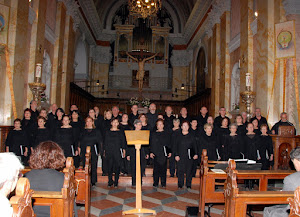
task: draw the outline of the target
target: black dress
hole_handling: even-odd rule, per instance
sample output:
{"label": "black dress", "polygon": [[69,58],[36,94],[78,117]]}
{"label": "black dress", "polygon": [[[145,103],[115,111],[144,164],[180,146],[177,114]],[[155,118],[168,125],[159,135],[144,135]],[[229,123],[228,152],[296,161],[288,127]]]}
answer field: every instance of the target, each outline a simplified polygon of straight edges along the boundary
{"label": "black dress", "polygon": [[238,125],[237,132],[236,133],[241,136],[242,136],[242,137],[246,135],[247,131],[246,129],[246,125],[242,124],[244,125]]}
{"label": "black dress", "polygon": [[131,113],[128,115],[129,123],[133,126],[134,121],[139,118],[139,114],[138,113],[135,115],[132,113]]}
{"label": "black dress", "polygon": [[246,134],[243,139],[244,146],[244,150],[245,158],[251,160],[257,161],[258,157],[258,144],[259,136],[255,134],[248,135]]}
{"label": "black dress", "polygon": [[199,141],[200,143],[199,157],[200,156],[201,156],[203,148],[204,149],[208,150],[207,151],[208,160],[218,160],[218,147],[219,149],[218,143],[217,136],[213,134],[210,135],[212,136],[209,136],[205,133],[206,134],[202,134]]}
{"label": "black dress", "polygon": [[64,151],[65,157],[73,157],[75,154],[76,149],[77,151],[77,144],[75,144],[75,139],[74,141],[75,136],[75,133],[73,128],[71,127],[69,128],[61,128],[57,129],[55,134],[54,137],[54,141],[61,146],[61,147]]}
{"label": "black dress", "polygon": [[9,152],[12,152],[16,154],[17,156],[21,156],[22,162],[24,163],[23,161],[25,149],[25,147],[29,148],[29,144],[27,135],[25,131],[23,130],[11,130],[8,134],[5,144],[8,148],[9,146]]}
{"label": "black dress", "polygon": [[80,137],[81,134],[84,129],[84,125],[85,125],[83,121],[79,120],[76,122],[71,122],[70,124],[72,127],[74,131],[74,138],[75,136],[74,140],[75,144],[78,144]]}
{"label": "black dress", "polygon": [[269,158],[270,160],[270,157],[273,153],[273,149],[272,140],[271,136],[267,135],[268,136],[262,135],[260,135],[258,141],[258,148],[260,155],[261,159],[262,160],[258,161],[262,163],[262,170],[266,170],[269,169],[270,165]]}
{"label": "black dress", "polygon": [[26,133],[28,140],[27,140],[29,144],[28,144],[31,148],[33,141],[33,134],[35,130],[37,127],[37,122],[33,121],[33,119],[28,120],[24,118],[21,122],[21,126],[22,130]]}
{"label": "black dress", "polygon": [[224,155],[224,144],[225,138],[224,138],[225,136],[230,134],[230,132],[229,128],[225,128],[221,127],[220,128],[216,128],[218,129],[217,131],[218,145],[217,145],[219,152],[221,158],[223,159],[225,158]]}
{"label": "black dress", "polygon": [[176,118],[172,115],[170,117],[166,115],[163,116],[164,120],[164,129],[167,130],[172,130],[173,126],[174,128],[173,124],[173,120]]}
{"label": "black dress", "polygon": [[[124,133],[121,129],[116,131],[108,130],[110,131],[106,131],[106,133],[104,141],[104,147],[105,157],[107,158],[108,168],[108,177],[109,179],[108,184],[109,186],[113,184],[116,186],[118,185],[119,174],[122,161],[122,159],[126,156],[123,156],[123,151],[126,147],[126,141]],[[115,180],[113,181],[112,177],[113,171],[115,174]]]}
{"label": "black dress", "polygon": [[35,148],[42,142],[48,141],[52,139],[51,137],[51,133],[50,129],[49,129],[45,127],[46,128],[39,128],[34,131],[33,138],[32,148]]}
{"label": "black dress", "polygon": [[186,174],[186,186],[190,188],[191,187],[192,175],[192,171],[193,157],[198,154],[197,146],[195,137],[190,133],[183,135],[182,132],[178,135],[177,141],[175,141],[175,157],[179,155],[180,159],[177,163],[178,169],[177,173],[178,177],[178,186],[179,188],[183,187],[184,183],[184,174]]}
{"label": "black dress", "polygon": [[83,168],[85,165],[85,159],[86,147],[89,146],[91,147],[91,181],[94,185],[97,181],[97,171],[98,153],[99,155],[101,151],[102,153],[103,148],[102,143],[103,145],[103,138],[100,131],[96,129],[84,129],[81,135],[80,140],[81,155],[81,160],[83,163]]}
{"label": "black dress", "polygon": [[154,186],[158,186],[159,182],[159,177],[161,180],[161,184],[162,186],[166,186],[166,182],[167,164],[168,155],[170,152],[170,134],[165,131],[160,132],[156,131],[157,132],[152,132],[150,138],[150,153],[154,153],[153,168],[153,174]]}
{"label": "black dress", "polygon": [[241,136],[237,134],[237,135],[232,136],[230,135],[226,135],[224,138],[224,158],[221,160],[228,161],[229,158],[234,159],[241,159],[242,157],[242,153],[241,155],[243,142]]}

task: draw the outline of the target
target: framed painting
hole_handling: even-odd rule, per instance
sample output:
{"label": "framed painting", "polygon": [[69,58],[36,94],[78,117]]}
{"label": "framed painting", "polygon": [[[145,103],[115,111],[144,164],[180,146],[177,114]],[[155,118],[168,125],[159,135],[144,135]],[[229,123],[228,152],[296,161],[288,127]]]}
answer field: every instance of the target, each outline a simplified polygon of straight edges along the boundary
{"label": "framed painting", "polygon": [[295,31],[295,24],[294,20],[293,20],[285,22],[276,24],[275,25],[275,58],[278,59],[288,58],[292,58],[296,56],[296,50]]}

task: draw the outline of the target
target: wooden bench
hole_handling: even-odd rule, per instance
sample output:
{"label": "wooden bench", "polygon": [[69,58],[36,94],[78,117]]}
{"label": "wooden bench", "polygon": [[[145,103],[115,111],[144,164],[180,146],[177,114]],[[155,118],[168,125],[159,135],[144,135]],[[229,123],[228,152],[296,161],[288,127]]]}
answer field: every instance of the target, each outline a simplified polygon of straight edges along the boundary
{"label": "wooden bench", "polygon": [[294,194],[294,198],[288,198],[288,201],[290,205],[290,213],[289,217],[299,217],[300,215],[300,186],[295,190]]}
{"label": "wooden bench", "polygon": [[293,196],[293,192],[271,191],[239,191],[237,184],[237,179],[240,172],[236,170],[236,164],[234,160],[230,160],[227,173],[227,178],[225,184],[225,189],[224,193],[225,199],[225,206],[223,216],[228,217],[246,217],[247,213],[247,205],[260,204],[288,204],[288,198]]}
{"label": "wooden bench", "polygon": [[20,178],[17,183],[16,188],[16,192],[15,196],[11,197],[10,202],[12,206],[13,210],[13,217],[33,217],[35,216],[33,211],[32,204],[32,198],[33,190],[30,189],[30,184],[28,179],[26,178]]}
{"label": "wooden bench", "polygon": [[86,150],[85,159],[85,166],[84,170],[76,169],[75,172],[75,179],[77,186],[76,204],[84,204],[85,206],[85,217],[89,217],[90,216],[91,186],[91,147],[87,146]]}
{"label": "wooden bench", "polygon": [[59,192],[53,191],[35,191],[32,197],[34,200],[33,204],[37,206],[50,206],[50,217],[73,217],[74,211],[74,203],[75,199],[76,183],[74,177],[74,169],[75,171],[73,159],[72,157],[68,157],[66,163],[66,167],[63,171],[65,175],[64,180],[63,188]]}
{"label": "wooden bench", "polygon": [[[204,148],[201,155],[200,174],[200,185],[199,190],[200,194],[199,203],[199,212],[201,217],[204,217],[205,213],[205,204],[225,203],[223,190],[216,191],[216,187],[222,187],[224,183],[227,177],[226,172],[220,173],[213,172],[210,168],[214,166],[213,161],[208,161],[207,152]],[[238,180],[247,180],[251,179],[255,180],[259,180],[259,191],[267,191],[268,183],[269,179],[283,179],[287,176],[294,172],[291,171],[283,170],[240,170],[238,174]],[[223,183],[219,182],[224,180]]]}

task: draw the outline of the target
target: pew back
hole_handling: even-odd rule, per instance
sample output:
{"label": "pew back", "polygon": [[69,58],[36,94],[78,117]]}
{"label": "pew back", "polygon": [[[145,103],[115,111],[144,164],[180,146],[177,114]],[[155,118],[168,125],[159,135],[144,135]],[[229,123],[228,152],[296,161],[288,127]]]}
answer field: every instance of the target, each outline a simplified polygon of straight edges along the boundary
{"label": "pew back", "polygon": [[297,217],[295,216],[299,217],[300,215],[300,186],[295,190],[294,194],[294,198],[288,198],[288,201],[290,205],[290,213],[289,217]]}
{"label": "pew back", "polygon": [[228,217],[246,217],[247,205],[252,204],[288,204],[287,197],[293,196],[292,192],[268,191],[239,191],[237,183],[237,176],[239,172],[236,170],[236,163],[232,160],[231,160],[228,167],[227,172],[227,178],[225,184],[225,189],[224,193],[225,201],[225,206],[223,216]]}
{"label": "pew back", "polygon": [[50,191],[35,191],[32,197],[34,200],[34,205],[43,206],[50,206],[50,216],[53,217],[73,217],[74,213],[74,205],[76,186],[74,176],[74,169],[75,171],[73,159],[74,158],[68,157],[66,163],[66,169],[65,167],[63,171],[64,173],[64,182],[63,187],[60,192]]}
{"label": "pew back", "polygon": [[32,204],[32,198],[33,190],[30,189],[30,184],[28,179],[26,178],[20,178],[17,183],[16,188],[16,195],[12,197],[11,196],[10,203],[12,205],[13,211],[13,216],[16,217],[33,217],[35,216],[33,211]]}

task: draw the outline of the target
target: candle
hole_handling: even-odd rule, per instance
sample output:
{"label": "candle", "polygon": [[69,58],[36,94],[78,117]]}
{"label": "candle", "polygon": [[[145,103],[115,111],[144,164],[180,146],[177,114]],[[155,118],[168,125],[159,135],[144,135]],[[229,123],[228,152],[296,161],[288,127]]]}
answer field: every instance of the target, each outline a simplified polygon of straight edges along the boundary
{"label": "candle", "polygon": [[37,65],[36,63],[36,78],[41,78],[41,68],[42,64],[38,63]]}
{"label": "candle", "polygon": [[246,73],[246,87],[250,87],[250,73]]}
{"label": "candle", "polygon": [[238,65],[239,70],[241,67],[240,60],[239,58]]}

